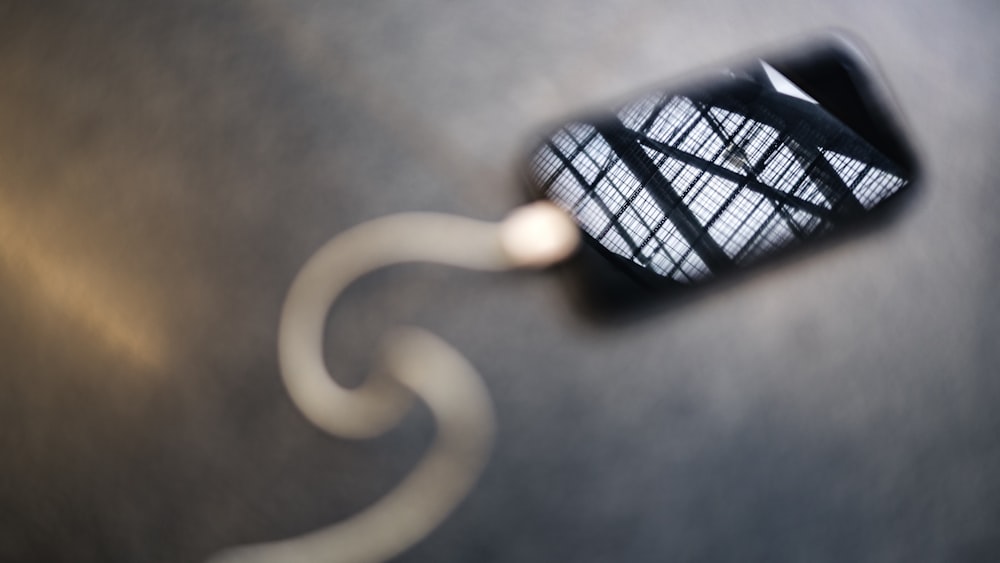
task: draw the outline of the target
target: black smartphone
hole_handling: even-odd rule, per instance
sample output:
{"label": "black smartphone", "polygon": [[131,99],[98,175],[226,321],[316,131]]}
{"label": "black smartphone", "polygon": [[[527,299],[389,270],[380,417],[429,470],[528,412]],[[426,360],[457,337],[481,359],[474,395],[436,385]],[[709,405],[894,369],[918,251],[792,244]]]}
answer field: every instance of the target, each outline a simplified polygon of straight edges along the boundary
{"label": "black smartphone", "polygon": [[892,208],[914,189],[917,172],[916,158],[904,136],[883,82],[857,43],[837,34],[723,68],[682,85],[651,90],[611,109],[568,121],[551,130],[530,154],[527,168],[531,197],[546,198],[571,213],[585,236],[584,250],[566,266],[587,307],[602,316],[631,311],[652,299],[680,295],[805,244],[868,222]]}

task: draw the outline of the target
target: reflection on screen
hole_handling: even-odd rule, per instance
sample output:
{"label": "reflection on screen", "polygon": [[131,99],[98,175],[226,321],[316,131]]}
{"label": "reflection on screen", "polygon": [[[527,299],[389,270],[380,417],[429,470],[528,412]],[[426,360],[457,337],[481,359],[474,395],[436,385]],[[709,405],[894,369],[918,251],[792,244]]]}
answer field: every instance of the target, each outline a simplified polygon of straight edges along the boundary
{"label": "reflection on screen", "polygon": [[753,261],[857,219],[909,184],[909,176],[902,165],[883,153],[771,65],[760,61],[748,69],[728,73],[708,87],[682,93],[655,93],[621,107],[612,115],[569,123],[554,133],[531,157],[530,168],[535,185],[545,197],[572,213],[591,243],[658,277],[689,285]]}

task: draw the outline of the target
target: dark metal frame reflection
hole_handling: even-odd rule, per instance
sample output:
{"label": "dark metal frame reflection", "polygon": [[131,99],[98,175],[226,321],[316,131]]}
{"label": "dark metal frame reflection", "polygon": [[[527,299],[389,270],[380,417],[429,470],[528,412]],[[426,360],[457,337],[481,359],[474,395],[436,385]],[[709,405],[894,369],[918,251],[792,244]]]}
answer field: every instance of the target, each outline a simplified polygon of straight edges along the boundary
{"label": "dark metal frame reflection", "polygon": [[827,231],[831,226],[856,219],[908,184],[900,167],[818,104],[778,90],[768,78],[762,63],[755,72],[736,74],[710,89],[680,94],[655,94],[623,107],[612,118],[574,122],[558,130],[532,158],[532,171],[545,196],[574,214],[584,231],[609,251],[661,276],[682,283],[692,283]]}

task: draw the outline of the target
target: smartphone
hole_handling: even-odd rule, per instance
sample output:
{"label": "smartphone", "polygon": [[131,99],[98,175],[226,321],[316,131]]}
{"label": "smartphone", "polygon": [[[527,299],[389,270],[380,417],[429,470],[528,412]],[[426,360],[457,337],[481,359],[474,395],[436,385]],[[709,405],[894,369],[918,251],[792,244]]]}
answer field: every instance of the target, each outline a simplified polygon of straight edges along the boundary
{"label": "smartphone", "polygon": [[632,311],[652,299],[681,295],[805,245],[854,228],[885,214],[913,191],[918,167],[882,80],[856,41],[832,35],[720,68],[680,85],[653,89],[611,108],[567,121],[547,132],[526,159],[530,197],[547,199],[571,213],[585,237],[584,249],[565,268],[587,308],[603,316]]}

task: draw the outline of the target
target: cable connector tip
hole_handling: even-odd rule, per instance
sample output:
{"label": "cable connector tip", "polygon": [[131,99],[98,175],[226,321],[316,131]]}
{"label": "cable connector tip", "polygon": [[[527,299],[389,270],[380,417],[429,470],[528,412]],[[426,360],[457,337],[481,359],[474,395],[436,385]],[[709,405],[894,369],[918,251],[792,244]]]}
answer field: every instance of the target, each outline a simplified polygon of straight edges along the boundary
{"label": "cable connector tip", "polygon": [[504,219],[500,226],[500,238],[503,249],[507,256],[515,266],[531,268],[544,268],[568,258],[577,248],[580,238],[579,230],[572,218],[562,209],[547,201],[540,201],[517,208]]}

